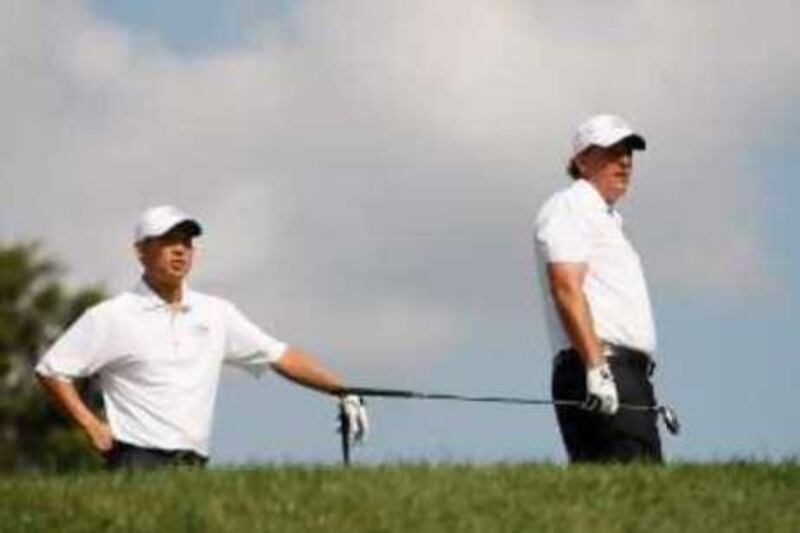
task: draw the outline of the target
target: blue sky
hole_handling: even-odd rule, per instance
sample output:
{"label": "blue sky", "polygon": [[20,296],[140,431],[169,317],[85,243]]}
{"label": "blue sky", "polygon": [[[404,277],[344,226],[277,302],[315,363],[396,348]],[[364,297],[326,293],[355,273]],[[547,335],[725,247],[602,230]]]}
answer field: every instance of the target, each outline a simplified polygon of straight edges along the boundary
{"label": "blue sky", "polygon": [[[531,228],[535,211],[550,193],[567,183],[562,170],[573,127],[590,114],[615,111],[643,130],[651,149],[637,157],[634,188],[622,206],[627,229],[644,257],[660,340],[657,391],[682,414],[686,434],[663,439],[669,457],[697,460],[743,457],[780,458],[800,453],[800,419],[793,405],[793,384],[800,374],[795,335],[800,257],[791,235],[800,222],[793,200],[800,197],[797,114],[800,79],[792,22],[799,13],[793,2],[773,0],[754,13],[718,1],[682,7],[630,2],[606,25],[608,5],[573,7],[556,2],[426,0],[401,2],[150,2],[96,0],[57,4],[41,19],[7,6],[9,46],[3,128],[8,153],[0,177],[16,199],[0,215],[0,239],[40,239],[70,266],[72,283],[103,280],[112,291],[125,289],[138,274],[128,246],[132,222],[147,205],[172,202],[197,215],[207,228],[193,282],[198,288],[229,297],[274,335],[310,350],[357,383],[439,391],[545,397],[549,394],[549,356],[532,259]],[[375,431],[358,460],[564,460],[554,418],[549,409],[375,400],[370,405]],[[269,378],[260,381],[226,370],[219,396],[213,443],[215,462],[286,460],[335,462],[338,455],[331,400]]]}
{"label": "blue sky", "polygon": [[195,1],[181,0],[166,3],[153,0],[145,0],[137,2],[110,0],[93,0],[90,4],[98,14],[141,33],[151,34],[164,43],[174,52],[189,55],[199,55],[246,45],[252,30],[265,20],[282,20],[291,10],[293,4],[302,3],[289,0],[273,0],[261,2],[256,0],[227,2],[204,0]]}

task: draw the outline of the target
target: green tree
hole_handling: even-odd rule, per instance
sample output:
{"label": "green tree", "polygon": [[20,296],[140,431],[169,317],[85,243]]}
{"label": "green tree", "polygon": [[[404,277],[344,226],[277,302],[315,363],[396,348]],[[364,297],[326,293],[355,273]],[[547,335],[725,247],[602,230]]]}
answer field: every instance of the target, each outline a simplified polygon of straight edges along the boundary
{"label": "green tree", "polygon": [[[66,470],[86,467],[98,463],[98,459],[90,454],[80,432],[73,427],[68,419],[51,404],[34,376],[34,368],[38,359],[51,343],[87,308],[104,298],[104,291],[98,286],[90,286],[73,291],[66,289],[61,281],[64,270],[58,262],[43,253],[38,242],[7,245],[0,243],[0,471],[25,470]],[[90,404],[97,407],[100,401],[98,392],[88,383],[79,383],[81,392]]]}

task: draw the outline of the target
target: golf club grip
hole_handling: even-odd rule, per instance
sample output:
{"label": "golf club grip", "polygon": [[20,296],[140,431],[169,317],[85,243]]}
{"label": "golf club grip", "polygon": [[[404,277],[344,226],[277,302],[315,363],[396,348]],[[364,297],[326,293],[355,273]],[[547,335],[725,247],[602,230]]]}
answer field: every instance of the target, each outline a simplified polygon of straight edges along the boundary
{"label": "golf club grip", "polygon": [[376,388],[366,387],[349,387],[343,389],[339,394],[346,395],[355,395],[365,397],[378,397],[401,398],[420,398],[425,396],[420,393],[417,393],[412,391],[395,389]]}

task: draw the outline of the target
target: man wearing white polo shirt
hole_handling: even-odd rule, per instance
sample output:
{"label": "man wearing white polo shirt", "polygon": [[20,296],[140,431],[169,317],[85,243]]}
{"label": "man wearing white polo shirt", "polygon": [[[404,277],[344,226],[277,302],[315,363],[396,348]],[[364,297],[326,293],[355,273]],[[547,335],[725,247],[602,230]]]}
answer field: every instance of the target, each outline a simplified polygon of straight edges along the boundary
{"label": "man wearing white polo shirt", "polygon": [[539,273],[546,298],[546,316],[554,357],[552,392],[554,399],[585,400],[585,410],[561,406],[556,408],[557,420],[571,462],[593,461],[663,460],[655,412],[619,410],[619,403],[655,405],[653,389],[649,379],[654,367],[652,356],[656,348],[655,331],[647,288],[639,256],[623,232],[622,218],[615,206],[627,191],[631,180],[633,150],[645,150],[645,139],[620,118],[612,115],[598,115],[581,124],[575,135],[568,171],[574,180],[570,186],[554,194],[539,211],[536,221],[535,245]]}
{"label": "man wearing white polo shirt", "polygon": [[[207,462],[209,434],[221,366],[225,362],[258,376],[269,367],[287,379],[322,392],[337,395],[343,387],[341,381],[318,364],[313,357],[273,338],[253,324],[231,302],[190,290],[185,281],[193,262],[193,239],[203,233],[199,222],[170,205],[145,210],[135,228],[135,247],[144,272],[135,287],[86,311],[41,359],[35,370],[45,389],[85,433],[93,448],[104,456],[109,468],[146,468],[179,464],[202,465]],[[107,421],[100,419],[81,399],[72,383],[73,379],[99,375]],[[360,397],[348,396],[341,399],[354,438],[359,442],[367,432],[367,417]]]}

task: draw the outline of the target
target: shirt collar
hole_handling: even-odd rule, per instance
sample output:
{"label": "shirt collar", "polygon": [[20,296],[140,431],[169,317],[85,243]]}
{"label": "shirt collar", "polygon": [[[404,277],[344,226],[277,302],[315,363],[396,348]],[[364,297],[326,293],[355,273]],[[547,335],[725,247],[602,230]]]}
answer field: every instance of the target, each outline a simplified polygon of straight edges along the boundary
{"label": "shirt collar", "polygon": [[609,205],[601,195],[594,185],[585,179],[576,179],[573,187],[578,193],[581,202],[588,208],[601,211],[616,218],[620,215],[613,205]]}
{"label": "shirt collar", "polygon": [[[165,308],[169,308],[169,304],[164,300],[141,278],[136,284],[132,292],[140,298],[142,309],[146,311],[151,311]],[[190,310],[192,301],[191,292],[184,282],[182,293],[182,300],[178,310],[184,312]]]}

